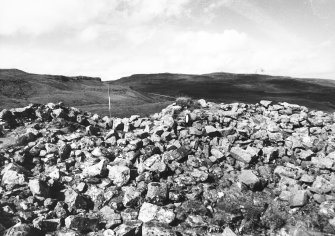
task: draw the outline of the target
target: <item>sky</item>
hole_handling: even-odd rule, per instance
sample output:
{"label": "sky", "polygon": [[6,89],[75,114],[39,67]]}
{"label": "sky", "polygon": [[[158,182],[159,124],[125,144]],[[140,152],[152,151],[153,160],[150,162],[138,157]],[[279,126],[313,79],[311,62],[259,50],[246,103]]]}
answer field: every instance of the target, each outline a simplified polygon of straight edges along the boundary
{"label": "sky", "polygon": [[0,68],[16,68],[32,73],[97,76],[105,80],[113,80],[134,74],[149,73],[179,73],[200,74],[216,72],[247,73],[261,73],[297,77],[335,79],[335,0],[0,0]]}

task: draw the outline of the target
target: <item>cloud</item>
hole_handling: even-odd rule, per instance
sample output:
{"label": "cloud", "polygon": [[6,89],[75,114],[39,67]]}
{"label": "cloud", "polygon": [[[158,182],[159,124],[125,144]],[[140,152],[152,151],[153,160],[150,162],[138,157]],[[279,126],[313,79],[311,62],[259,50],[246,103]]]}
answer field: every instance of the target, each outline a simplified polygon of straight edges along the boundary
{"label": "cloud", "polygon": [[90,22],[100,15],[106,8],[112,4],[107,1],[98,1],[94,4],[90,4],[88,0],[56,0],[58,1],[50,0],[0,0],[1,5],[0,12],[0,34],[6,35],[18,33],[31,34],[36,35],[46,33],[59,28],[70,27],[80,27]]}
{"label": "cloud", "polygon": [[166,0],[98,0],[96,1],[84,0],[0,0],[1,7],[0,10],[0,34],[7,35],[18,33],[32,34],[37,35],[45,33],[62,28],[70,28],[75,30],[79,30],[93,24],[117,25],[122,24],[128,26],[142,24],[145,22],[149,22],[156,18],[161,18],[165,19],[171,17],[176,17],[183,13],[183,7],[191,1],[189,0],[180,0],[176,1]]}
{"label": "cloud", "polygon": [[[318,76],[329,77],[335,74],[333,39],[326,38],[323,42],[314,42],[304,35],[297,35],[288,28],[284,26],[265,9],[248,1],[236,0],[214,0],[205,4],[203,0],[71,0],[0,0],[0,68],[17,68],[37,73],[47,73],[52,74],[100,76],[104,79],[115,79],[137,73],[175,72],[180,73],[208,73],[218,71],[241,73],[253,73],[260,68],[264,68],[266,73],[281,75],[304,76]],[[271,37],[257,34],[261,30]]]}

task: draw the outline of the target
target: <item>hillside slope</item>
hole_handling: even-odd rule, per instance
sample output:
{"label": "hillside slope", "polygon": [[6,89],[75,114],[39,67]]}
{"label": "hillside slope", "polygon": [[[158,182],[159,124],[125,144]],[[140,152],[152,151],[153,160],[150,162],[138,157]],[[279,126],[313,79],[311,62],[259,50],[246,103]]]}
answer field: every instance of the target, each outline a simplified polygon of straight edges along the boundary
{"label": "hillside slope", "polygon": [[122,78],[115,81],[103,81],[99,78],[95,78],[82,76],[70,77],[55,75],[43,75],[28,73],[14,69],[0,70],[0,109],[25,106],[31,103],[43,103],[63,101],[66,105],[73,106],[92,112],[104,115],[108,115],[108,84],[110,85],[112,112],[112,116],[125,117],[133,114],[148,115],[159,111],[164,107],[174,98],[180,96],[189,96],[193,98],[203,98],[210,101],[230,103],[234,102],[255,103],[263,99],[275,101],[282,101],[299,104],[314,109],[331,112],[335,111],[335,82],[331,80],[305,79],[299,79],[287,77],[247,74],[216,73],[200,75],[174,74],[165,73],[159,74],[140,74]]}
{"label": "hillside slope", "polygon": [[[0,70],[0,108],[22,107],[30,103],[41,103],[56,102],[63,101],[66,105],[75,106],[81,109],[106,115],[108,114],[108,84],[104,82],[99,78],[86,77],[84,76],[70,77],[54,75],[45,75],[33,74],[14,69],[8,69],[4,70]],[[151,113],[153,109],[158,111],[167,104],[161,104],[161,101],[148,96],[124,86],[116,85],[111,85],[110,88],[112,108],[112,116],[126,116],[132,114],[141,114],[143,115]],[[130,106],[133,109],[123,109]],[[142,105],[147,103],[147,107]]]}
{"label": "hillside slope", "polygon": [[117,85],[127,86],[132,89],[144,93],[154,93],[172,96],[181,96],[185,95],[194,98],[204,98],[216,102],[225,102],[227,103],[234,102],[255,103],[263,99],[279,102],[280,101],[295,103],[315,109],[327,111],[335,111],[335,82],[331,80],[311,79],[300,79],[288,77],[273,76],[253,74],[242,74],[216,73],[200,75],[174,74],[165,73],[161,74],[140,74],[122,78],[111,83]]}

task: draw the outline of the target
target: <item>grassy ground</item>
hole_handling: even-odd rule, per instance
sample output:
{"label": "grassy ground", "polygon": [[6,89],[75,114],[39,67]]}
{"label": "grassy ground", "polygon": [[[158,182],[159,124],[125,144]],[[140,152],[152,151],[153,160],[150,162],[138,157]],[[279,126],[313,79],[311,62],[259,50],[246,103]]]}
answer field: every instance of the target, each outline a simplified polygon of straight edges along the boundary
{"label": "grassy ground", "polygon": [[[43,104],[51,102],[57,103],[61,101],[70,106],[78,107],[78,108],[103,115],[108,115],[108,84],[102,81],[98,78],[66,77],[62,76],[44,75],[29,74],[18,70],[0,70],[0,109],[7,108],[22,107],[32,103],[38,103]],[[169,103],[167,98],[150,95],[133,90],[126,86],[118,85],[110,85],[110,91],[113,116],[128,116],[132,114],[146,115],[160,111],[164,107]]]}
{"label": "grassy ground", "polygon": [[155,93],[177,97],[178,96],[189,96],[195,98],[204,98],[212,101],[229,103],[234,102],[255,103],[264,99],[279,102],[287,101],[285,102],[295,103],[306,106],[313,109],[322,110],[331,112],[335,111],[335,81],[329,80],[305,79],[300,79],[285,77],[277,77],[262,75],[251,75],[220,73],[212,73],[214,74],[199,75],[165,74],[132,75],[113,82],[114,85],[118,85],[127,86],[132,89],[144,93]]}
{"label": "grassy ground", "polygon": [[147,115],[158,112],[173,101],[175,97],[184,96],[195,98],[203,98],[210,101],[230,103],[234,102],[255,103],[264,99],[279,102],[284,101],[303,105],[313,109],[335,112],[335,82],[331,80],[303,79],[284,77],[277,77],[262,75],[252,75],[221,73],[216,73],[201,75],[169,74],[158,74],[135,75],[115,81],[103,82],[98,78],[57,76],[32,74],[13,69],[15,70],[0,70],[0,109],[26,106],[30,103],[64,102],[67,106],[74,106],[84,110],[103,115],[108,115],[108,85],[110,89],[112,110],[112,116],[123,117],[134,114]]}

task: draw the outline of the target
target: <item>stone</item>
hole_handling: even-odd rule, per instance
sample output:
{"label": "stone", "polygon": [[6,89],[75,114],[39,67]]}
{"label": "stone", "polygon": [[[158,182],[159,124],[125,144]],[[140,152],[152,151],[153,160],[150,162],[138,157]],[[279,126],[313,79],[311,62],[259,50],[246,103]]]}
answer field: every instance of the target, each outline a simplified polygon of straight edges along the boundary
{"label": "stone", "polygon": [[12,112],[6,109],[2,109],[4,110],[1,110],[0,115],[0,120],[6,121],[7,122],[11,122],[14,118],[15,120],[15,118]]}
{"label": "stone", "polygon": [[171,224],[175,219],[175,215],[172,209],[166,209],[162,207],[158,210],[158,211],[156,216],[158,221],[166,224]]}
{"label": "stone", "polygon": [[125,166],[110,166],[108,165],[107,167],[109,172],[108,176],[113,182],[116,186],[122,186],[126,184],[127,184],[130,179],[130,171],[129,167]]}
{"label": "stone", "polygon": [[34,227],[41,230],[41,231],[46,232],[52,232],[60,229],[61,227],[61,220],[59,219],[45,219],[42,217],[35,219],[33,222]]}
{"label": "stone", "polygon": [[264,162],[267,163],[271,162],[277,158],[278,158],[279,152],[278,153],[278,148],[274,147],[263,147],[262,150],[264,158]]}
{"label": "stone", "polygon": [[97,228],[99,221],[97,217],[95,217],[87,215],[69,215],[65,220],[65,226],[70,229],[73,229],[78,230],[83,232],[88,231],[93,231]]}
{"label": "stone", "polygon": [[94,165],[90,166],[87,166],[83,171],[83,176],[86,177],[102,177],[106,176],[108,171],[107,168],[107,161],[104,159],[98,163]]}
{"label": "stone", "polygon": [[260,103],[260,104],[266,108],[270,107],[268,106],[272,104],[272,101],[265,100],[261,100]]}
{"label": "stone", "polygon": [[312,155],[314,155],[314,152],[309,149],[307,150],[301,150],[299,154],[299,158],[303,160],[310,160]]}
{"label": "stone", "polygon": [[60,108],[56,109],[54,109],[52,113],[52,116],[55,118],[64,118],[64,120],[67,116],[66,111],[64,109]]}
{"label": "stone", "polygon": [[64,202],[57,202],[57,203],[53,211],[54,211],[55,214],[58,218],[63,219],[67,217],[68,213],[66,209],[65,204]]}
{"label": "stone", "polygon": [[208,178],[209,177],[208,173],[207,173],[204,171],[202,171],[198,169],[194,169],[190,174],[193,178],[194,176],[195,181],[200,182],[205,182]]}
{"label": "stone", "polygon": [[[100,208],[103,204],[105,201],[105,193],[104,189],[97,187],[99,186],[93,185],[88,185],[87,192],[86,190],[85,194],[94,204],[94,210],[96,210]],[[83,200],[86,201],[86,199]],[[88,203],[87,206],[89,205]]]}
{"label": "stone", "polygon": [[1,184],[4,185],[22,185],[26,183],[26,180],[28,172],[26,169],[19,165],[14,163],[10,163],[5,166],[5,168],[1,171],[2,179]]}
{"label": "stone", "polygon": [[173,230],[172,227],[166,224],[157,222],[147,222],[143,224],[142,229],[142,235],[151,236],[176,236],[176,235]]}
{"label": "stone", "polygon": [[145,160],[143,163],[144,168],[147,170],[151,171],[155,171],[161,173],[165,172],[167,170],[167,166],[166,165],[163,161],[160,155],[159,154],[155,154]]}
{"label": "stone", "polygon": [[228,227],[226,227],[223,232],[222,235],[223,236],[238,236]]}
{"label": "stone", "polygon": [[30,142],[34,141],[36,138],[36,137],[32,132],[28,132],[24,134],[18,136],[15,143],[17,144],[15,145],[22,146],[26,145]]}
{"label": "stone", "polygon": [[58,152],[58,146],[55,144],[49,143],[47,143],[45,144],[46,154],[54,153]]}
{"label": "stone", "polygon": [[73,189],[69,189],[65,191],[64,196],[65,194],[65,198],[64,202],[68,205],[68,208],[70,212],[75,209],[86,209],[87,207],[87,202],[85,198],[74,190]]}
{"label": "stone", "polygon": [[48,197],[49,195],[49,187],[45,182],[38,179],[31,179],[33,180],[29,180],[29,185],[30,191],[31,191],[33,195],[35,195],[43,197]]}
{"label": "stone", "polygon": [[239,176],[239,181],[245,184],[251,188],[251,189],[255,189],[255,188],[259,187],[260,183],[260,179],[254,174],[252,170],[242,170],[240,175]]}
{"label": "stone", "polygon": [[249,163],[253,161],[255,157],[255,155],[250,153],[243,149],[239,147],[232,147],[230,151],[230,153],[232,156],[234,158],[245,163]]}
{"label": "stone", "polygon": [[152,220],[156,219],[157,214],[159,210],[159,206],[155,205],[150,203],[144,202],[141,207],[139,213],[138,219],[142,221],[143,222],[148,222]]}
{"label": "stone", "polygon": [[211,149],[211,153],[214,157],[215,156],[216,159],[220,159],[224,157],[224,155],[220,150],[216,149]]}
{"label": "stone", "polygon": [[319,207],[319,214],[328,218],[332,218],[335,217],[335,201],[325,201],[321,203]]}
{"label": "stone", "polygon": [[334,163],[334,160],[330,158],[318,156],[313,156],[311,159],[311,164],[319,168],[324,169],[331,169]]}
{"label": "stone", "polygon": [[206,108],[207,106],[207,102],[203,99],[199,99],[198,102],[199,103],[201,107]]}
{"label": "stone", "polygon": [[146,200],[151,203],[158,205],[162,205],[167,201],[168,197],[168,189],[166,183],[152,182],[148,184],[148,188],[146,196]]}
{"label": "stone", "polygon": [[298,190],[297,192],[293,193],[291,193],[290,201],[289,202],[291,207],[301,207],[307,204],[308,198],[308,196],[307,191],[303,190]]}
{"label": "stone", "polygon": [[121,212],[121,215],[122,219],[125,223],[125,221],[130,221],[139,219],[138,218],[138,213],[139,213],[138,211],[131,208],[128,208]]}
{"label": "stone", "polygon": [[113,230],[109,229],[108,229],[104,231],[103,232],[103,236],[115,236],[115,232]]}
{"label": "stone", "polygon": [[99,211],[103,218],[106,222],[106,228],[113,228],[121,224],[122,221],[120,213],[116,213],[115,210],[114,210],[108,206],[104,206],[104,207],[99,210],[101,211]]}
{"label": "stone", "polygon": [[326,201],[326,197],[324,195],[318,194],[313,194],[313,198],[316,202],[320,204],[325,201]]}
{"label": "stone", "polygon": [[[335,166],[335,114],[312,110],[296,105],[266,101],[254,104],[236,103],[232,104],[204,102],[204,107],[188,98],[188,104],[174,104],[149,117],[134,116],[126,118],[105,117],[65,106],[61,103],[42,105],[34,104],[24,108],[2,112],[1,128],[0,153],[1,180],[0,193],[0,235],[6,235],[6,228],[10,235],[59,235],[63,236],[170,235],[209,235],[213,236],[260,235],[308,235],[319,235],[332,233],[335,225]],[[29,224],[16,231],[12,229],[24,223]],[[37,233],[29,233],[32,228]],[[59,113],[59,120],[54,113]]]}
{"label": "stone", "polygon": [[41,232],[41,231],[27,224],[25,224],[19,223],[15,225],[6,230],[3,235],[6,236],[41,236],[45,234]]}
{"label": "stone", "polygon": [[188,215],[185,222],[193,228],[196,227],[203,227],[207,226],[207,222],[205,220],[203,216],[190,214],[191,215]]}
{"label": "stone", "polygon": [[314,182],[315,179],[313,175],[303,174],[300,179],[300,181],[305,183],[309,183],[309,184]]}
{"label": "stone", "polygon": [[283,166],[277,166],[274,171],[274,174],[276,174],[280,176],[283,176],[291,178],[295,178],[297,175],[296,171],[293,169],[289,167]]}
{"label": "stone", "polygon": [[69,158],[71,151],[71,146],[68,144],[64,144],[60,146],[59,149],[59,157],[63,160],[65,160]]}
{"label": "stone", "polygon": [[138,201],[140,200],[141,196],[141,192],[136,189],[135,187],[131,186],[130,186],[126,188],[125,191],[123,199],[123,205],[126,207],[133,207],[138,205]]}
{"label": "stone", "polygon": [[100,130],[99,129],[99,128],[92,125],[90,125],[86,127],[86,131],[88,135],[96,136],[98,135]]}
{"label": "stone", "polygon": [[115,235],[116,236],[138,236],[142,235],[141,228],[142,222],[140,221],[135,220],[133,221],[129,221],[125,222],[114,229]]}
{"label": "stone", "polygon": [[322,176],[317,176],[312,185],[310,189],[312,191],[320,194],[324,194],[328,193],[332,190],[332,186],[331,183]]}

